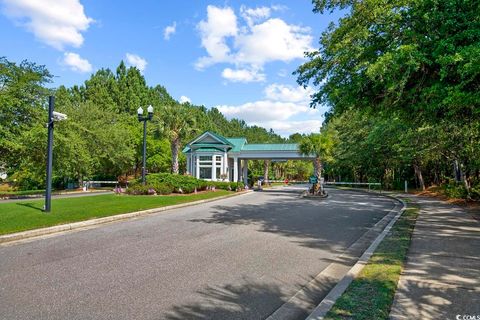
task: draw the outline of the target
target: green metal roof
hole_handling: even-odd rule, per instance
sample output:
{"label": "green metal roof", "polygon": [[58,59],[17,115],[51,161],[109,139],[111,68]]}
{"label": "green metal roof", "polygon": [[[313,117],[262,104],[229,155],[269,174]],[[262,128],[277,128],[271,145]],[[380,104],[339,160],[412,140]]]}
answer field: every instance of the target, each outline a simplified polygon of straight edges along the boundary
{"label": "green metal roof", "polygon": [[246,138],[226,138],[233,146],[233,148],[229,151],[234,152],[240,152],[244,146],[247,142]]}
{"label": "green metal roof", "polygon": [[204,133],[208,133],[215,137],[223,142],[228,145],[232,145],[231,142],[230,142],[224,137],[218,134],[208,131]]}
{"label": "green metal roof", "polygon": [[225,152],[221,149],[215,148],[209,148],[204,147],[197,149],[194,151],[199,152]]}
{"label": "green metal roof", "polygon": [[[195,139],[188,143],[182,151],[182,153],[188,153],[191,151],[190,146],[191,146],[193,141],[197,140],[200,137],[208,133],[209,134],[224,144],[232,147],[235,146],[224,137],[218,134],[214,133],[210,131],[205,131]],[[223,145],[220,143],[203,143],[205,144],[200,143],[196,143],[193,145],[203,147],[213,147],[217,144],[218,145]]]}
{"label": "green metal roof", "polygon": [[298,144],[246,144],[242,149],[242,151],[297,151],[300,149],[299,148]]}
{"label": "green metal roof", "polygon": [[223,149],[219,147],[224,147],[225,145],[226,144],[214,143],[196,143],[192,145],[189,146],[194,147],[200,147],[198,148],[207,147],[213,147]]}

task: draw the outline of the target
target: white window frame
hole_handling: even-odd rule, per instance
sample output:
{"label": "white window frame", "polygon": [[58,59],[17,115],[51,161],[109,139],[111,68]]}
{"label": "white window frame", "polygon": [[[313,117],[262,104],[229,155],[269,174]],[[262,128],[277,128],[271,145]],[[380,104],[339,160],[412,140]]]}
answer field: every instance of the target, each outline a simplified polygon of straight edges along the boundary
{"label": "white window frame", "polygon": [[[217,181],[221,180],[220,176],[217,176],[217,168],[220,168],[220,174],[222,174],[222,169],[224,165],[224,158],[223,154],[220,150],[219,152],[212,152],[214,153],[206,152],[199,152],[194,155],[199,160],[195,162],[195,168],[198,173],[197,177],[204,180],[209,181]],[[211,168],[212,172],[210,179],[206,178],[202,178],[200,175],[200,168]],[[208,157],[208,159],[200,159],[203,157]],[[219,160],[216,158],[219,157]]]}

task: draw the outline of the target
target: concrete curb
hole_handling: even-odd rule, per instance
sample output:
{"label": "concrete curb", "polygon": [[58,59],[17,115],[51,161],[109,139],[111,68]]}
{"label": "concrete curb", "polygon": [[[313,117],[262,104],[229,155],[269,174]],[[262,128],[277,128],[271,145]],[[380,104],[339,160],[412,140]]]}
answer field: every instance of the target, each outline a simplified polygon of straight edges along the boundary
{"label": "concrete curb", "polygon": [[169,210],[192,206],[220,200],[232,197],[245,195],[254,191],[249,190],[228,195],[222,196],[210,199],[201,200],[174,205],[139,211],[116,215],[100,218],[77,222],[59,225],[50,227],[31,230],[16,233],[8,234],[0,236],[0,244],[46,235],[68,231],[118,221],[160,213]]}
{"label": "concrete curb", "polygon": [[310,199],[317,199],[319,200],[328,198],[329,194],[327,193],[324,195],[310,195],[308,191],[303,191],[301,195],[301,198]]}
{"label": "concrete curb", "polygon": [[406,202],[399,198],[385,194],[380,195],[394,199],[402,204],[402,207],[392,220],[388,224],[384,229],[362,255],[357,262],[320,303],[306,319],[307,320],[322,320],[333,306],[338,298],[343,294],[355,277],[357,277],[375,251],[378,246],[389,232],[394,224],[403,213],[407,207]]}

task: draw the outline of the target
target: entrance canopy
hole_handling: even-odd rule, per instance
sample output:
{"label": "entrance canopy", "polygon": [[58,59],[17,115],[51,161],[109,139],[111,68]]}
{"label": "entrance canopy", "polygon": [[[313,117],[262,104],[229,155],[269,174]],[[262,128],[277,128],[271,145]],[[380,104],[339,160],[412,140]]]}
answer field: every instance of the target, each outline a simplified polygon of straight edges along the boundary
{"label": "entrance canopy", "polygon": [[187,173],[191,174],[201,179],[212,180],[221,180],[238,181],[242,171],[245,181],[248,174],[248,166],[247,161],[251,159],[260,160],[305,160],[312,159],[315,157],[302,155],[299,150],[299,144],[248,144],[246,138],[227,138],[212,132],[207,131],[189,143],[182,151],[187,157]]}

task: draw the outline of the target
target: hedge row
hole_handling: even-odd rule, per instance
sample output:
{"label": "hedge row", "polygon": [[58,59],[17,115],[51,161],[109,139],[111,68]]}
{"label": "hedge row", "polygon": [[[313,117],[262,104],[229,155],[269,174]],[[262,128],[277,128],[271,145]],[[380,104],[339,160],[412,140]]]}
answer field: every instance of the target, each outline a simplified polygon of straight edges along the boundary
{"label": "hedge row", "polygon": [[189,194],[196,191],[201,191],[213,188],[227,190],[237,191],[244,188],[244,184],[241,182],[226,182],[208,181],[197,179],[191,176],[177,175],[165,173],[159,173],[157,174],[151,174],[146,177],[147,182],[145,186],[142,185],[140,180],[136,180],[130,183],[126,193],[137,195],[158,194],[183,193]]}
{"label": "hedge row", "polygon": [[0,197],[18,196],[35,195],[40,195],[46,192],[44,191],[46,190],[24,190],[22,191],[0,191]]}

